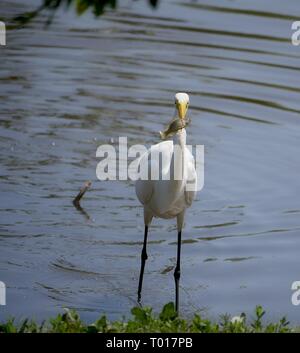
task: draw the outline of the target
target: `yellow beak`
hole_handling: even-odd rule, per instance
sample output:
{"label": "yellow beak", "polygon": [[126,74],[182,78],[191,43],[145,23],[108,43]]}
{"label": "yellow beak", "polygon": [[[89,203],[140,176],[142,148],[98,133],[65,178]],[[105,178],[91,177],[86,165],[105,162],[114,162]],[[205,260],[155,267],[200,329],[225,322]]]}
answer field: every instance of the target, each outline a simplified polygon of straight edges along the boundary
{"label": "yellow beak", "polygon": [[187,111],[187,104],[185,103],[178,102],[177,104],[177,108],[179,115],[180,119],[185,119],[185,118]]}

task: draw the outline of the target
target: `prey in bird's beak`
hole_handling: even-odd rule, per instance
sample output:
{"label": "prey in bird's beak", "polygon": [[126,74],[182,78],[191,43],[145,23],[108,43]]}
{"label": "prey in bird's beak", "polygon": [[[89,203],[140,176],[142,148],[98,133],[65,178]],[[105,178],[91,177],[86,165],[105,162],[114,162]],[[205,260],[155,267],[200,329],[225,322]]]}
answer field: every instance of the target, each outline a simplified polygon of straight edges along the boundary
{"label": "prey in bird's beak", "polygon": [[186,127],[190,122],[190,120],[186,119],[177,118],[177,119],[172,120],[170,124],[168,126],[164,131],[160,131],[160,135],[161,139],[165,139],[172,136],[178,132],[180,130]]}
{"label": "prey in bird's beak", "polygon": [[171,121],[167,128],[162,132],[160,132],[161,139],[165,139],[173,135],[179,131],[181,129],[185,128],[188,124],[191,121],[186,118],[186,117],[189,104],[189,98],[188,94],[184,93],[177,93],[175,96],[175,104],[176,108],[175,115],[175,119]]}

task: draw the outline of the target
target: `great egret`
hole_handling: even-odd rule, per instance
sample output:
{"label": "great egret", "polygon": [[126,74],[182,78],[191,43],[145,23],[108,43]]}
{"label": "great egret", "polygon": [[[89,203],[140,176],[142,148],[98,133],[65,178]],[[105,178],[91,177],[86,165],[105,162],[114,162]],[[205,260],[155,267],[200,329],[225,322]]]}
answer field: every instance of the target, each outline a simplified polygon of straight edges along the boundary
{"label": "great egret", "polygon": [[[186,146],[186,132],[185,127],[187,122],[186,118],[189,102],[189,96],[185,93],[177,93],[175,96],[175,115],[173,120],[165,131],[160,133],[162,139],[172,137],[171,141],[164,141],[152,146],[141,158],[139,164],[140,169],[147,166],[148,170],[155,169],[159,172],[159,180],[151,180],[151,172],[149,171],[149,176],[147,180],[136,180],[136,195],[144,207],[144,221],[145,227],[143,248],[141,254],[141,265],[138,290],[138,302],[140,302],[145,264],[148,257],[146,249],[147,243],[148,227],[154,217],[165,218],[163,219],[177,218],[177,229],[178,233],[177,250],[177,262],[174,273],[175,285],[175,304],[176,310],[178,313],[179,295],[180,263],[181,245],[181,236],[184,219],[185,209],[191,205],[195,196],[197,179],[194,158],[190,151]],[[161,155],[161,162],[156,160],[153,156]],[[187,182],[194,187],[187,188]]]}

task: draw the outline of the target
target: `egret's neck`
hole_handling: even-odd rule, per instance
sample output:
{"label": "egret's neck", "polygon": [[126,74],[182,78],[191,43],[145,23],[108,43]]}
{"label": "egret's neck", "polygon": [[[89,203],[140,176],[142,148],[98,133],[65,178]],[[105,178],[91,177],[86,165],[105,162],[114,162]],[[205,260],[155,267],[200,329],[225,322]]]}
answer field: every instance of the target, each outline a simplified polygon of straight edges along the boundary
{"label": "egret's neck", "polygon": [[173,167],[174,167],[172,178],[173,182],[173,183],[172,187],[175,194],[179,192],[182,188],[183,187],[186,174],[185,160],[186,138],[186,133],[185,129],[182,129],[176,133],[173,139],[174,145]]}
{"label": "egret's neck", "polygon": [[186,130],[184,128],[179,131],[179,132],[174,135],[174,140],[173,138],[174,144],[175,144],[179,145],[182,149],[182,152],[184,152],[184,148],[186,145]]}

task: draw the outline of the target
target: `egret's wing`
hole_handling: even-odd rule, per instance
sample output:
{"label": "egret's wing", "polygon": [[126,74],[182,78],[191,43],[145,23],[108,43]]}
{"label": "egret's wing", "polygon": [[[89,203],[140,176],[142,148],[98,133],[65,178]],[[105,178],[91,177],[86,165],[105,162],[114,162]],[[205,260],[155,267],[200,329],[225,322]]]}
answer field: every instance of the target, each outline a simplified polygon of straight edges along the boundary
{"label": "egret's wing", "polygon": [[151,181],[152,180],[137,180],[135,186],[136,190],[136,194],[140,202],[144,205],[150,202],[151,198],[153,194],[153,185]]}
{"label": "egret's wing", "polygon": [[139,162],[139,167],[137,168],[142,169],[147,168],[148,172],[148,180],[142,180],[138,179],[135,184],[136,194],[140,202],[144,205],[146,204],[150,201],[153,194],[153,185],[150,178],[149,177],[150,164],[149,157],[149,150],[143,155],[142,155]]}
{"label": "egret's wing", "polygon": [[[169,170],[172,157],[173,149],[173,141],[165,141],[158,144],[152,146],[141,158],[139,164],[139,168],[148,168],[148,180],[137,180],[135,185],[136,187],[136,193],[139,200],[143,205],[149,203],[155,192],[155,183],[151,179],[151,169],[153,172],[157,171],[160,179],[162,174],[166,174]],[[153,156],[157,155],[161,156],[156,160]],[[160,159],[165,162],[160,166]]]}

